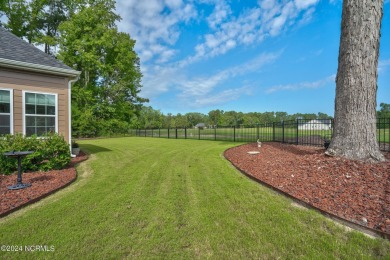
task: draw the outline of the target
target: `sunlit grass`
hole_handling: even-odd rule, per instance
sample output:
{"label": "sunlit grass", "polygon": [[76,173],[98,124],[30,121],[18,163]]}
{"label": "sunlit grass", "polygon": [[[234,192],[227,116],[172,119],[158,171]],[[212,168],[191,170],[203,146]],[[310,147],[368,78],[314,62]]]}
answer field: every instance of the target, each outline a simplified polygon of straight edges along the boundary
{"label": "sunlit grass", "polygon": [[172,258],[188,259],[197,258],[242,259],[292,259],[297,258],[320,259],[390,258],[390,243],[382,239],[372,239],[356,232],[348,232],[316,212],[300,209],[291,205],[291,201],[252,181],[237,172],[222,156],[223,151],[237,144],[222,142],[213,142],[190,140],[174,140],[146,138],[116,138],[81,141],[81,147],[92,154],[92,158],[79,167],[79,180],[68,188],[34,207],[12,215],[0,221],[0,240],[2,245],[46,245],[55,247],[55,252],[0,252],[0,258],[48,258],[71,259]]}

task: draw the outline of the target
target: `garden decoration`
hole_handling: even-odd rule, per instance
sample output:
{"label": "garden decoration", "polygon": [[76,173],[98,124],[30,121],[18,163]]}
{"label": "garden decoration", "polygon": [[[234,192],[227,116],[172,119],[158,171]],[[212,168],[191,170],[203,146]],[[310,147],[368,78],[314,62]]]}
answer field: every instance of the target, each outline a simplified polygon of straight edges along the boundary
{"label": "garden decoration", "polygon": [[329,146],[331,141],[331,135],[329,134],[327,135],[325,135],[324,140],[324,145],[325,149],[328,149]]}
{"label": "garden decoration", "polygon": [[33,153],[35,151],[18,151],[20,152],[10,151],[12,152],[7,152],[3,154],[6,156],[12,158],[17,158],[18,160],[18,171],[17,184],[10,186],[8,186],[9,191],[10,190],[14,190],[23,189],[31,186],[31,184],[29,183],[22,183],[22,177],[21,162],[22,158],[28,155]]}
{"label": "garden decoration", "polygon": [[78,144],[79,143],[77,143],[73,141],[72,144],[72,154],[78,156],[80,152],[80,148]]}
{"label": "garden decoration", "polygon": [[257,143],[257,144],[259,151],[251,151],[247,152],[248,154],[253,155],[260,154],[260,149],[262,144],[259,140],[258,138]]}

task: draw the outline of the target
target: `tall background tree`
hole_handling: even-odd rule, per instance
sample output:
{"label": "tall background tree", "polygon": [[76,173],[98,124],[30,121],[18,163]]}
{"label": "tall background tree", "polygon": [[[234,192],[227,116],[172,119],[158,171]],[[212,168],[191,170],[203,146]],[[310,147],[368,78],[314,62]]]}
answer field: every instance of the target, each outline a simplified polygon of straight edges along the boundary
{"label": "tall background tree", "polygon": [[341,156],[350,159],[384,161],[385,159],[379,150],[376,135],[376,105],[377,83],[378,72],[377,72],[379,53],[381,23],[383,12],[383,0],[344,0],[342,11],[341,34],[339,51],[338,66],[336,81],[335,118],[334,134],[330,146],[326,152],[326,154],[334,156]]}
{"label": "tall background tree", "polygon": [[377,114],[378,118],[386,118],[390,119],[390,104],[384,103],[380,103],[380,110],[376,112],[378,113]]}
{"label": "tall background tree", "polygon": [[21,0],[2,0],[0,3],[0,16],[6,16],[6,21],[3,26],[14,34],[26,40],[30,43],[37,45],[43,45],[43,49],[47,53],[52,55],[56,54],[54,50],[57,45],[57,41],[60,36],[58,30],[59,25],[70,18],[80,7],[88,4],[89,0],[33,0],[29,1]]}
{"label": "tall background tree", "polygon": [[9,0],[1,0],[0,7],[0,12],[1,16],[5,16],[7,21],[7,22],[2,25],[9,30],[18,37],[22,37],[26,36],[28,29],[29,24],[29,20],[31,16],[31,11],[30,13],[29,6],[25,0],[17,0],[13,1]]}
{"label": "tall background tree", "polygon": [[115,13],[115,2],[98,0],[84,6],[68,20],[59,25],[59,58],[76,69],[82,71],[79,81],[74,85],[72,95],[72,107],[74,131],[81,136],[86,135],[104,134],[104,131],[115,129],[119,122],[130,123],[131,117],[139,111],[142,104],[148,100],[138,97],[141,89],[141,76],[139,59],[134,49],[135,41],[126,33],[119,32],[115,23],[121,18]]}

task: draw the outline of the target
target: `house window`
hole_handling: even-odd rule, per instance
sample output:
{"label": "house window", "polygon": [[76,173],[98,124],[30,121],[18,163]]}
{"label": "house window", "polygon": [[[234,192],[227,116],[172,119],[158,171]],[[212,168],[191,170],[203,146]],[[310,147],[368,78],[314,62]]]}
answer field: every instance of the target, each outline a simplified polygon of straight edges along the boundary
{"label": "house window", "polygon": [[26,136],[36,135],[41,136],[51,132],[57,132],[57,95],[53,94],[34,93],[30,92],[25,92],[25,98],[24,96],[25,104],[25,132]]}
{"label": "house window", "polygon": [[11,90],[4,90],[0,89],[0,135],[8,134],[12,134],[12,123],[11,125],[12,119],[12,99]]}

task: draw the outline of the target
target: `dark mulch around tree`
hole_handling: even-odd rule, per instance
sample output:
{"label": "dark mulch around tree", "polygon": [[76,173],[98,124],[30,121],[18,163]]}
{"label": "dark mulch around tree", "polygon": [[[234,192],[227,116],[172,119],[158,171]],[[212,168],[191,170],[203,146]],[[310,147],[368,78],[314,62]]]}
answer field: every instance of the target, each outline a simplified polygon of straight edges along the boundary
{"label": "dark mulch around tree", "polygon": [[[287,145],[279,143],[264,143],[260,149],[256,144],[249,144],[235,147],[225,151],[225,157],[236,167],[247,174],[297,199],[326,212],[356,224],[382,232],[390,235],[390,161],[379,163],[372,164],[364,162],[348,160],[337,157],[329,157],[324,154],[325,150],[320,148],[305,146]],[[255,155],[248,154],[249,151],[261,151]],[[390,154],[386,153],[386,158],[390,160]]]}
{"label": "dark mulch around tree", "polygon": [[80,152],[79,156],[72,158],[72,162],[67,168],[60,170],[54,170],[46,172],[30,172],[22,174],[23,183],[31,183],[32,186],[24,189],[16,190],[8,190],[8,186],[16,184],[17,180],[17,173],[10,175],[0,175],[0,218],[22,207],[37,201],[68,185],[76,179],[77,175],[75,168],[75,164],[85,160],[88,158],[86,154]]}

